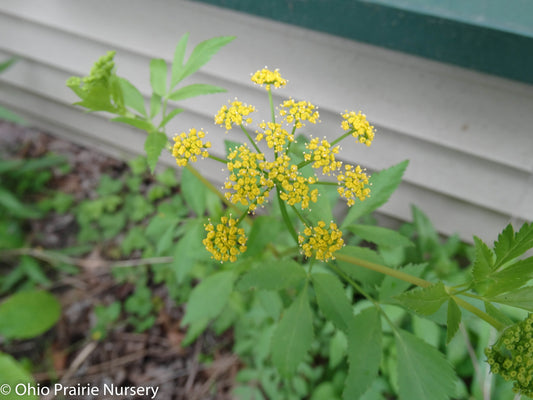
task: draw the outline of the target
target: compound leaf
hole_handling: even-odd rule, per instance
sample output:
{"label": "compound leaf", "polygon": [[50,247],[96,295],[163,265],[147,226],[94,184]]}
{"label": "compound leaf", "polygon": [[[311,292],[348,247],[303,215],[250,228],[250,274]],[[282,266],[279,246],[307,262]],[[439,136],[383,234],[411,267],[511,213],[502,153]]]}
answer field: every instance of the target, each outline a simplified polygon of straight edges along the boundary
{"label": "compound leaf", "polygon": [[145,150],[147,157],[147,162],[149,166],[152,173],[153,173],[159,157],[162,151],[165,147],[168,141],[167,137],[164,133],[160,132],[153,132],[148,134],[145,143]]}
{"label": "compound leaf", "polygon": [[404,293],[395,298],[407,307],[420,314],[425,315],[430,315],[438,311],[442,304],[448,300],[449,296],[445,289],[444,283],[440,282],[425,288],[417,288]]}

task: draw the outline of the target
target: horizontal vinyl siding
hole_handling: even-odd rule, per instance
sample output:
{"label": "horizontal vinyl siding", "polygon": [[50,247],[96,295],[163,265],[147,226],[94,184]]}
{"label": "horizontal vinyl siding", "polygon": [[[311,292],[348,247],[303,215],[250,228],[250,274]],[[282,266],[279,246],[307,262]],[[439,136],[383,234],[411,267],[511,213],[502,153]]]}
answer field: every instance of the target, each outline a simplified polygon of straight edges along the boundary
{"label": "horizontal vinyl siding", "polygon": [[[187,111],[179,115],[167,133],[175,133],[193,126],[208,129],[216,152],[223,154],[223,139],[239,140],[241,133],[233,131],[227,134],[213,125],[213,115],[227,99],[236,97],[261,109],[256,120],[268,117],[265,92],[248,81],[250,73],[265,65],[279,69],[289,81],[288,87],[275,92],[275,102],[288,97],[310,100],[320,108],[322,125],[306,127],[306,134],[333,137],[340,113],[346,109],[363,110],[379,132],[371,148],[344,141],[342,155],[346,160],[358,162],[372,171],[387,167],[404,159],[411,159],[404,183],[381,212],[403,219],[410,219],[410,204],[416,204],[426,211],[442,233],[458,232],[467,240],[473,233],[490,240],[511,219],[533,219],[533,191],[531,178],[533,167],[533,86],[488,76],[359,43],[218,8],[190,2],[125,0],[78,2],[64,0],[32,1],[3,0],[0,4],[0,60],[12,55],[21,56],[21,61],[0,77],[0,102],[28,116],[36,125],[45,127],[56,133],[119,155],[142,153],[144,134],[126,126],[109,123],[103,115],[86,114],[71,105],[76,99],[64,83],[69,76],[86,74],[94,61],[108,50],[117,50],[118,73],[132,81],[148,97],[150,93],[148,67],[150,58],[157,57],[171,60],[175,44],[183,33],[190,32],[190,46],[213,36],[234,35],[238,38],[224,48],[196,75],[187,81],[213,83],[228,89],[228,93],[206,96],[179,104]],[[215,165],[209,163],[197,165],[219,183],[225,178]],[[169,156],[164,161],[173,164]]]}

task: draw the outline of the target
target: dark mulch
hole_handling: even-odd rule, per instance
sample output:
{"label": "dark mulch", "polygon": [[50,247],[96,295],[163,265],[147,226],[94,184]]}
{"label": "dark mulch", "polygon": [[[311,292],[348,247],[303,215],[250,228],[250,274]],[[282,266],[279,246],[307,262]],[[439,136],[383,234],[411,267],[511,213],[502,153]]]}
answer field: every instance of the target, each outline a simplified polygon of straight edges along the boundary
{"label": "dark mulch", "polygon": [[[52,292],[60,299],[63,309],[61,320],[50,332],[35,340],[0,343],[0,349],[19,359],[26,358],[32,361],[35,381],[44,387],[59,382],[66,386],[89,385],[102,388],[104,384],[119,386],[158,386],[157,399],[231,399],[230,394],[240,362],[231,352],[232,337],[230,332],[220,338],[206,332],[190,347],[184,348],[180,345],[187,331],[179,325],[185,311],[170,299],[163,286],[152,287],[153,294],[164,301],[153,328],[138,334],[126,323],[119,324],[104,340],[92,341],[90,332],[94,322],[93,307],[97,304],[106,304],[127,298],[134,288],[132,284],[118,284],[105,266],[105,254],[96,249],[79,260],[79,273],[75,275],[62,273],[55,274]],[[65,175],[55,177],[52,182],[52,188],[74,195],[77,201],[95,197],[95,189],[102,174],[107,173],[119,178],[128,169],[124,162],[31,128],[0,122],[0,156],[8,154],[13,157],[32,158],[51,152],[65,156],[72,167],[71,171]],[[53,214],[44,219],[30,222],[28,232],[32,248],[59,249],[74,246],[77,226],[73,214]],[[103,398],[99,396],[66,396],[81,399]],[[208,364],[200,362],[207,354],[212,361]],[[3,269],[11,267],[4,262]]]}

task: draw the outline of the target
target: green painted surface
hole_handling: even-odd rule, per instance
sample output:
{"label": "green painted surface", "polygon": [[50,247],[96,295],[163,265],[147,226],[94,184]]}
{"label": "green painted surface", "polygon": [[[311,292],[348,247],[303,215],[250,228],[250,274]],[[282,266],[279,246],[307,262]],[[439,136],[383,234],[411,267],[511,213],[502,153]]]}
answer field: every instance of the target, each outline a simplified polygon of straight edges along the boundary
{"label": "green painted surface", "polygon": [[272,0],[264,1],[242,0],[195,0],[299,26],[340,36],[375,45],[508,78],[533,84],[533,0],[365,0]]}

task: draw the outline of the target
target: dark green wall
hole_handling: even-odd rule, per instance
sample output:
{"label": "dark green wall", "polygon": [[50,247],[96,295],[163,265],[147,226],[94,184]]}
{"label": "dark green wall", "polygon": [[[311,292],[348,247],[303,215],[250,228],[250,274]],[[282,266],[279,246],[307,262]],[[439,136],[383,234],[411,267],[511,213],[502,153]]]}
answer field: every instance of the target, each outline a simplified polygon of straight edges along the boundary
{"label": "dark green wall", "polygon": [[[401,8],[388,6],[385,1],[331,0],[195,0],[315,30],[321,31],[355,40],[460,66],[528,83],[533,83],[533,33],[533,11],[531,15],[531,29],[513,30],[502,28],[496,24],[481,24],[474,17],[470,20],[463,14],[459,20],[449,13],[439,12],[428,13],[427,8]],[[516,13],[531,12],[531,6],[523,10],[517,5]],[[507,0],[492,0],[508,6],[514,2]]]}

